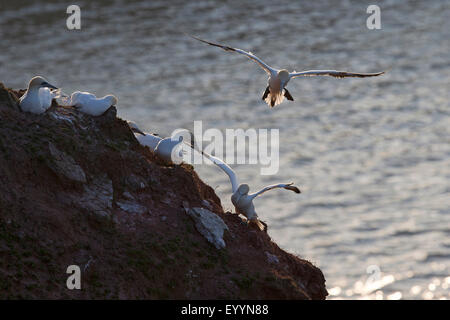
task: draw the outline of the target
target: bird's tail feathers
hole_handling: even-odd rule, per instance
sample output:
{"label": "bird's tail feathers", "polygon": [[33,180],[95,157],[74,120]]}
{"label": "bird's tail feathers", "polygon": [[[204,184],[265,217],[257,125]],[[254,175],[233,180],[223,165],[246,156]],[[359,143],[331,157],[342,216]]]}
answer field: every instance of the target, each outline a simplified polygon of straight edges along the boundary
{"label": "bird's tail feathers", "polygon": [[264,100],[268,105],[271,108],[276,106],[282,103],[284,99],[284,94],[283,96],[282,92],[275,92],[277,93],[270,92]]}

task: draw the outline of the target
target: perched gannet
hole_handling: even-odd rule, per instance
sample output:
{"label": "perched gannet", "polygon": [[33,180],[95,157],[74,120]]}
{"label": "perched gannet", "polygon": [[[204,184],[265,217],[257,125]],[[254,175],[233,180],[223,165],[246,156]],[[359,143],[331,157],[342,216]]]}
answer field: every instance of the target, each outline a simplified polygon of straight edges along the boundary
{"label": "perched gannet", "polygon": [[232,193],[231,200],[235,208],[237,213],[242,214],[247,217],[248,221],[257,225],[262,230],[267,229],[267,226],[259,220],[253,203],[253,199],[267,191],[272,190],[277,188],[281,188],[292,191],[296,193],[301,193],[301,191],[291,183],[276,184],[267,186],[255,193],[249,194],[250,189],[248,184],[239,184],[238,181],[237,176],[234,171],[230,166],[220,159],[204,152],[200,151],[201,153],[224,171],[228,176],[232,186]]}
{"label": "perched gannet", "polygon": [[311,70],[300,72],[295,71],[290,73],[285,69],[281,69],[279,70],[269,66],[256,56],[250,52],[247,52],[243,50],[206,41],[191,35],[193,38],[207,44],[221,48],[227,51],[236,52],[245,55],[256,62],[263,69],[264,69],[269,76],[268,85],[263,94],[262,98],[271,108],[281,103],[285,96],[289,101],[294,101],[293,97],[286,88],[286,86],[290,80],[290,79],[302,76],[316,76],[323,75],[332,76],[337,78],[352,77],[368,77],[379,76],[385,72],[371,73],[356,73],[343,71],[329,70]]}
{"label": "perched gannet", "polygon": [[[140,130],[136,123],[131,121],[127,121],[130,128],[133,132],[136,138],[141,145],[147,146],[155,153],[161,158],[169,162],[177,163],[181,163],[183,160],[183,156],[186,152],[183,148],[183,138],[182,134],[177,140],[171,137],[162,138],[158,136],[148,133],[144,132]],[[186,130],[184,131],[189,134],[191,134]]]}
{"label": "perched gannet", "polygon": [[168,137],[161,140],[156,147],[154,151],[160,157],[169,162],[174,162],[172,163],[180,164],[183,160],[183,156],[184,152],[182,148],[184,144],[183,143],[183,137],[179,137],[177,140],[171,137]]}
{"label": "perched gannet", "polygon": [[59,91],[51,90],[49,89],[59,89],[54,86],[48,83],[43,77],[39,76],[35,76],[29,82],[27,90],[24,95],[20,98],[19,103],[21,110],[25,112],[29,112],[37,114],[43,113],[50,107],[52,103],[52,99],[57,97]]}
{"label": "perched gannet", "polygon": [[118,101],[116,97],[112,95],[108,95],[98,99],[95,95],[88,92],[84,92],[76,91],[71,94],[70,99],[67,97],[60,102],[61,105],[69,106],[73,106],[82,112],[94,116],[100,116],[113,105],[117,104]]}

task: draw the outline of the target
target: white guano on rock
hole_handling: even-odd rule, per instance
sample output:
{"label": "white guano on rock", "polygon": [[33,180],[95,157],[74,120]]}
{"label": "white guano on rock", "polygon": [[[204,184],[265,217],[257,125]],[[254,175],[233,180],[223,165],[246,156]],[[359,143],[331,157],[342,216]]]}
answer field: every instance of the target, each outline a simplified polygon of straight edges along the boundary
{"label": "white guano on rock", "polygon": [[223,249],[226,245],[223,239],[223,235],[225,230],[229,230],[227,226],[223,220],[219,216],[212,212],[204,208],[195,207],[193,208],[185,208],[186,212],[193,220],[195,222],[195,226],[198,232],[203,235],[206,239],[218,249]]}

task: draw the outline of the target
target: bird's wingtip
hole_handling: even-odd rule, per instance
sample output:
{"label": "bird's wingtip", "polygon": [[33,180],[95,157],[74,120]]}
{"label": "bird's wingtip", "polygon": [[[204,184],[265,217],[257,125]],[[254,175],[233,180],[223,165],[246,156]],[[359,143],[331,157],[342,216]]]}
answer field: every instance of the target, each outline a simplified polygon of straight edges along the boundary
{"label": "bird's wingtip", "polygon": [[188,32],[183,32],[184,34],[196,40],[206,43],[208,43],[208,42],[192,34],[186,33]]}
{"label": "bird's wingtip", "polygon": [[296,193],[301,193],[301,191],[298,187],[294,186],[293,187],[293,182],[292,182],[288,184],[287,185],[285,188],[285,189],[290,190]]}

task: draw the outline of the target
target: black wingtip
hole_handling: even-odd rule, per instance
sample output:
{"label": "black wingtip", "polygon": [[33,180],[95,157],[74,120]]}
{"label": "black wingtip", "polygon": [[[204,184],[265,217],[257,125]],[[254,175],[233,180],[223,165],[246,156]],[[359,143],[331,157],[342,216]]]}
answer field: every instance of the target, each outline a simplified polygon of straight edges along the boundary
{"label": "black wingtip", "polygon": [[290,101],[294,101],[294,99],[287,89],[285,87],[284,90],[284,96]]}
{"label": "black wingtip", "polygon": [[237,51],[234,48],[227,46],[222,45],[215,43],[204,40],[192,35],[185,33],[187,35],[197,40],[207,44],[221,48],[226,51]]}
{"label": "black wingtip", "polygon": [[285,189],[290,190],[294,192],[299,194],[300,192],[301,194],[301,190],[298,188],[294,186],[286,186]]}

